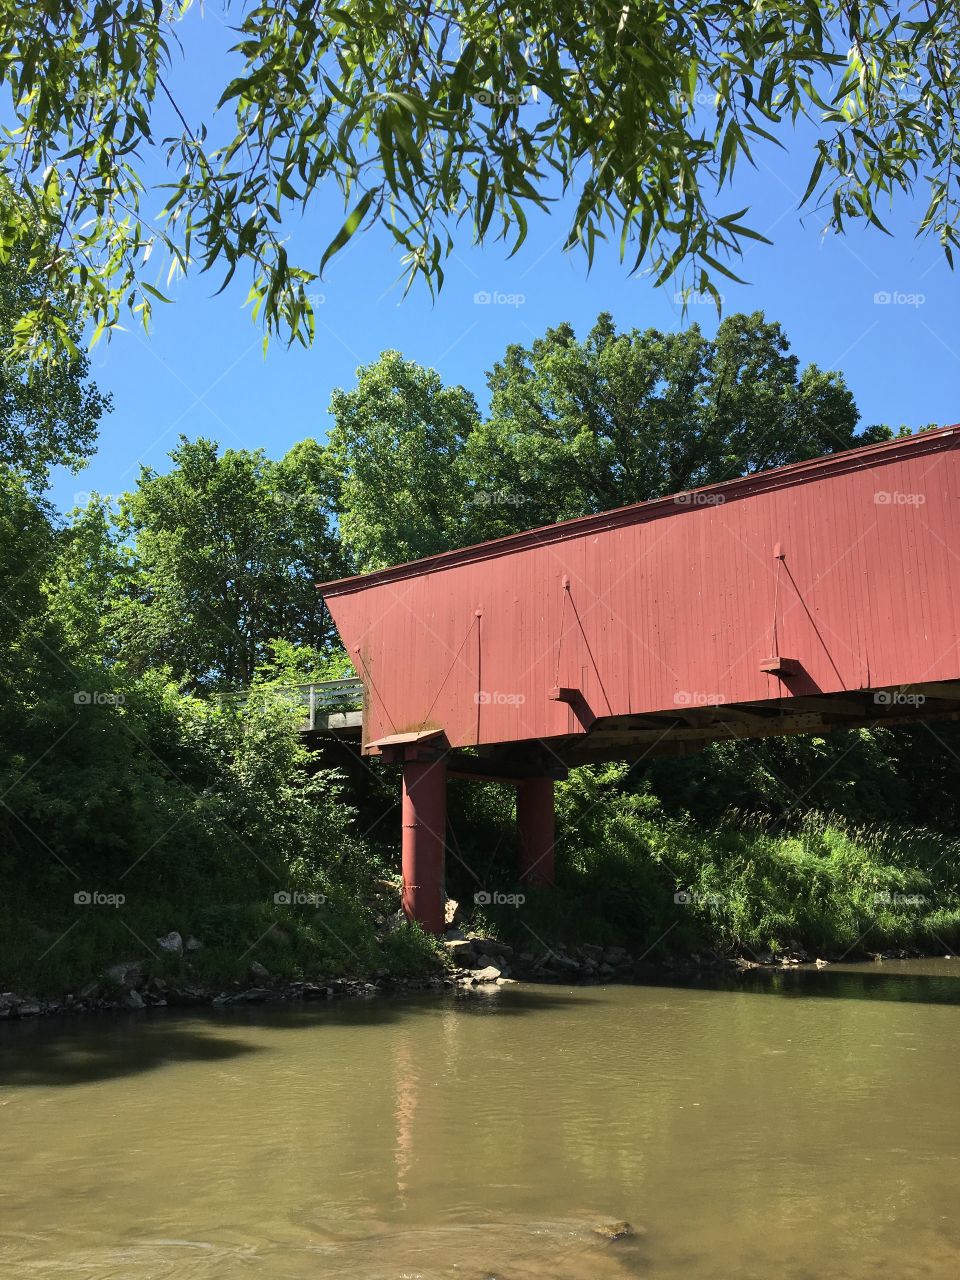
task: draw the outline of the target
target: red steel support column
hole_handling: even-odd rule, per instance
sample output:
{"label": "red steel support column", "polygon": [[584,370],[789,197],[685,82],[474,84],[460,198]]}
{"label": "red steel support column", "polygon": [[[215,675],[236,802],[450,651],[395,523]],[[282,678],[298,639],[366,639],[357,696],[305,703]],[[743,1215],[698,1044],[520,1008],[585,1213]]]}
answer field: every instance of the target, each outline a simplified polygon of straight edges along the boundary
{"label": "red steel support column", "polygon": [[415,920],[428,932],[441,933],[445,928],[444,905],[444,862],[446,811],[446,763],[442,759],[434,761],[407,760],[403,765],[402,812],[402,841],[403,909],[408,919]]}
{"label": "red steel support column", "polygon": [[531,885],[552,885],[554,881],[554,780],[547,777],[524,779],[518,786],[517,799],[517,816],[520,850],[520,880]]}

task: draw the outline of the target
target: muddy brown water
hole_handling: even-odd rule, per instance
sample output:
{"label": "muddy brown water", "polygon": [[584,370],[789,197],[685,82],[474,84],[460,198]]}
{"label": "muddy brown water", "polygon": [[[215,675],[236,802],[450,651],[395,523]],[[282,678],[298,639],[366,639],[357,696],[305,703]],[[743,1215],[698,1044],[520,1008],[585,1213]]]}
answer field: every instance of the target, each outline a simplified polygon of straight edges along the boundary
{"label": "muddy brown water", "polygon": [[[347,1278],[351,1280],[595,1280],[647,1277],[663,1280],[953,1280],[960,1275],[960,960],[838,966],[816,973],[757,975],[735,983],[581,988],[518,986],[464,999],[373,1000],[319,1008],[274,1008],[185,1016],[167,1013],[0,1025],[0,1275],[38,1280],[207,1280]],[[610,1242],[594,1228],[624,1220],[636,1234]]]}

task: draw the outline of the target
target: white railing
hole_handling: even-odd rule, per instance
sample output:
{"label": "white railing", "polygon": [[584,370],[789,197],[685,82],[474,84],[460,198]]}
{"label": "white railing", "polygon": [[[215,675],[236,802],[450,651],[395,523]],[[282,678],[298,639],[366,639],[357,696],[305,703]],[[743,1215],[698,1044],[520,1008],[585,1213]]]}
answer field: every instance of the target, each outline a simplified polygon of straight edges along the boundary
{"label": "white railing", "polygon": [[296,697],[299,705],[306,709],[306,721],[302,728],[306,731],[311,731],[318,727],[318,718],[322,718],[327,728],[329,716],[337,714],[362,711],[363,695],[363,683],[358,677],[337,680],[317,682],[297,686],[287,691]]}
{"label": "white railing", "polygon": [[[303,708],[305,715],[300,727],[301,731],[308,732],[321,728],[347,728],[359,726],[363,703],[363,683],[358,677],[321,681],[291,686],[270,686],[263,691],[265,695],[282,701],[295,708]],[[235,705],[249,701],[249,690],[220,695],[220,701]]]}

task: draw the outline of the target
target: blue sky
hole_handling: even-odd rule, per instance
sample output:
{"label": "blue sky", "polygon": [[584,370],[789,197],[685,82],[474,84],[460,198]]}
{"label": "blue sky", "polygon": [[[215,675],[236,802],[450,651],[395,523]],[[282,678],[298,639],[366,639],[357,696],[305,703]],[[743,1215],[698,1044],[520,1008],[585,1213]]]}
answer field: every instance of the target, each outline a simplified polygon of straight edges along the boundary
{"label": "blue sky", "polygon": [[[331,390],[354,385],[356,368],[390,348],[437,370],[445,382],[464,384],[485,404],[485,373],[511,342],[529,343],[548,327],[567,319],[583,335],[601,311],[610,311],[620,327],[675,329],[695,320],[709,334],[719,322],[713,305],[693,304],[684,320],[672,286],[656,289],[644,275],[631,277],[619,263],[615,244],[600,246],[590,274],[583,254],[560,252],[571,207],[558,204],[550,216],[533,216],[524,248],[509,261],[501,244],[477,250],[464,240],[446,266],[447,280],[436,301],[419,284],[404,299],[398,257],[380,232],[355,237],[318,285],[317,342],[308,352],[273,342],[264,358],[261,333],[243,307],[249,281],[238,279],[222,296],[212,297],[220,279],[198,277],[174,287],[175,305],[158,307],[149,337],[133,323],[92,352],[92,376],[114,399],[114,412],[103,421],[98,453],[84,472],[56,477],[51,497],[65,510],[82,501],[90,490],[112,495],[134,486],[141,462],[162,470],[179,435],[213,437],[225,447],[261,448],[277,457],[303,437],[326,435]],[[854,224],[845,237],[822,236],[823,215],[798,209],[811,154],[800,145],[788,152],[766,149],[756,170],[740,169],[734,190],[720,197],[724,212],[752,206],[746,222],[769,235],[773,245],[754,244],[737,270],[749,284],[722,283],[726,312],[759,310],[781,322],[800,361],[843,370],[866,424],[942,425],[960,420],[960,330],[955,319],[958,282],[935,242],[913,238],[918,210],[904,203],[889,221],[894,237]],[[176,92],[189,108],[201,109],[204,91],[225,82],[224,29],[216,20],[193,11],[188,60],[177,72]],[[333,190],[328,205],[291,233],[300,258],[313,267],[344,215]],[[476,293],[512,296],[512,301],[477,303]]]}

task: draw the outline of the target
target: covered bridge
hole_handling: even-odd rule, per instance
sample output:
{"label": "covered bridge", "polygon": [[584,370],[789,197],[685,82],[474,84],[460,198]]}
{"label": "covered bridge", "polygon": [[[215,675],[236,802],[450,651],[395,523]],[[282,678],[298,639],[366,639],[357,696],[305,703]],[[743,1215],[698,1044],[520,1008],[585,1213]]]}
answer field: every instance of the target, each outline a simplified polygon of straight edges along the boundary
{"label": "covered bridge", "polygon": [[569,767],[593,761],[693,751],[716,738],[769,736],[957,715],[960,709],[960,428],[951,426],[549,526],[320,586],[364,689],[363,752],[402,763],[404,904],[408,914],[433,930],[442,928],[446,777],[449,773],[516,784],[523,877],[549,883],[553,867],[553,782]]}

